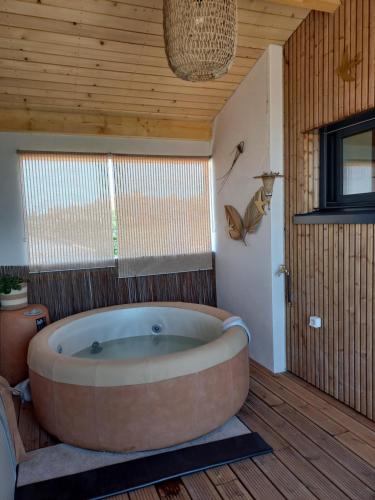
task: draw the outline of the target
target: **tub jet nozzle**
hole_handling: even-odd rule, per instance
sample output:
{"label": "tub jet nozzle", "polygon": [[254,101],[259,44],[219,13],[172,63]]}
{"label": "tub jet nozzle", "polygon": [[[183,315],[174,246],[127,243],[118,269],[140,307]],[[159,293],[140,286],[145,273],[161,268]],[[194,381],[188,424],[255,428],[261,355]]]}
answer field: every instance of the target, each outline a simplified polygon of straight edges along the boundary
{"label": "tub jet nozzle", "polygon": [[151,330],[152,330],[152,334],[157,335],[159,335],[160,334],[162,330],[162,326],[158,324],[153,324]]}
{"label": "tub jet nozzle", "polygon": [[91,346],[90,353],[92,354],[96,354],[102,351],[103,349],[99,342],[98,341],[94,341]]}

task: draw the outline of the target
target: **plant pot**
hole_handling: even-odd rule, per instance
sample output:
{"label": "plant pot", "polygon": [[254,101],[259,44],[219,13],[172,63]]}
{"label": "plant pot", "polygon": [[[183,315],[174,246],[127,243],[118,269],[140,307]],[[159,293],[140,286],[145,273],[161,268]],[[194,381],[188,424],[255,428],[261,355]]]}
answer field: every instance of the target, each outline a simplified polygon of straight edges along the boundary
{"label": "plant pot", "polygon": [[14,310],[21,309],[27,307],[28,303],[27,292],[27,283],[21,283],[21,290],[13,290],[8,294],[0,294],[0,298],[1,310]]}

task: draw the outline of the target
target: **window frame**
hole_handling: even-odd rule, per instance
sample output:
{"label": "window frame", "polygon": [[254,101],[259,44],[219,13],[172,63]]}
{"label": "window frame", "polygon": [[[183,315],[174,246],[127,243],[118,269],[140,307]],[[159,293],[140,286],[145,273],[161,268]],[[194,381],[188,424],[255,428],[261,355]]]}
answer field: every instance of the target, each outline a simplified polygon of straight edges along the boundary
{"label": "window frame", "polygon": [[[343,195],[343,140],[348,137],[370,130],[374,130],[375,135],[375,108],[364,113],[359,114],[320,129],[320,210],[335,210],[356,209],[361,208],[370,211],[375,210],[375,192],[371,193],[363,193],[347,195]],[[373,160],[375,163],[375,152],[373,149]]]}

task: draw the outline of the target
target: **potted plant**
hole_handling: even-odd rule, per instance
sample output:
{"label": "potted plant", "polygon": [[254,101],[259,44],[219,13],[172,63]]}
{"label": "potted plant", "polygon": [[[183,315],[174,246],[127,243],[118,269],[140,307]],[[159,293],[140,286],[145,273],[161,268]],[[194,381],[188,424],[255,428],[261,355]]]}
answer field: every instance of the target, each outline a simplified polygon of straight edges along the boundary
{"label": "potted plant", "polygon": [[19,309],[26,307],[28,303],[27,296],[27,283],[22,279],[15,276],[5,275],[0,277],[0,301],[2,310]]}

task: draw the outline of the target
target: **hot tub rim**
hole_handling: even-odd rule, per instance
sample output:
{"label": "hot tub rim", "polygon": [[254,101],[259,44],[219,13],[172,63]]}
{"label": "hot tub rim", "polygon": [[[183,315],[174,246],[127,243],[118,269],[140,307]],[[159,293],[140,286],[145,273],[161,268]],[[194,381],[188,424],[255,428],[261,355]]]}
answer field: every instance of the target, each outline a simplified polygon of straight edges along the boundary
{"label": "hot tub rim", "polygon": [[200,372],[206,369],[233,358],[248,344],[248,338],[243,329],[238,327],[233,327],[224,332],[221,336],[201,346],[175,353],[147,358],[138,358],[122,360],[111,360],[105,359],[93,360],[68,356],[55,352],[49,344],[49,339],[59,328],[79,319],[106,311],[144,307],[161,307],[183,309],[204,313],[217,318],[223,321],[231,316],[229,312],[210,306],[198,304],[178,302],[149,302],[145,303],[127,304],[100,308],[76,314],[55,322],[44,329],[33,339],[29,346],[28,359],[29,369],[43,377],[58,382],[81,386],[114,387],[125,385],[134,385],[157,382]]}

